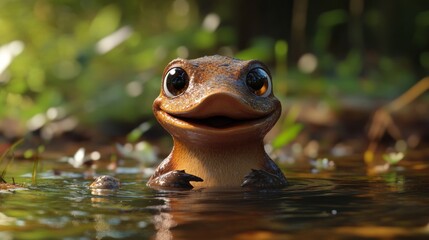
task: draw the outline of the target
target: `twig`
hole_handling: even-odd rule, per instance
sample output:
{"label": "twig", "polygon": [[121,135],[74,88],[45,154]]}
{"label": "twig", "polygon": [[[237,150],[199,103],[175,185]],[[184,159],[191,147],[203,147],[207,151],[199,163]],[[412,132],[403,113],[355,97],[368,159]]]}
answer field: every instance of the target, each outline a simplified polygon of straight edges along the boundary
{"label": "twig", "polygon": [[368,135],[370,142],[367,151],[373,152],[377,149],[378,142],[385,133],[389,133],[392,137],[398,140],[402,138],[400,129],[396,125],[393,120],[391,114],[398,111],[405,106],[409,104],[422,94],[429,89],[429,75],[418,82],[408,90],[400,96],[391,102],[387,105],[379,109],[374,113],[371,124],[369,128]]}
{"label": "twig", "polygon": [[429,89],[429,75],[418,82],[407,91],[399,97],[386,106],[386,109],[390,114],[399,110],[410,103],[425,92],[425,91]]}

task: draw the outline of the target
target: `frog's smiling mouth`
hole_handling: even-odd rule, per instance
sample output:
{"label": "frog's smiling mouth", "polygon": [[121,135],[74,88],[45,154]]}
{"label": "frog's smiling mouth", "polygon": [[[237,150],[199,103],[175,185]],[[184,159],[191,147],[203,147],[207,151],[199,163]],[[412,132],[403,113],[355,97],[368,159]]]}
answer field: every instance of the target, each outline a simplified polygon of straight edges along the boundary
{"label": "frog's smiling mouth", "polygon": [[225,116],[215,116],[211,117],[199,119],[185,118],[178,118],[189,123],[197,125],[201,125],[214,128],[220,128],[218,129],[224,128],[228,128],[236,126],[242,123],[248,121],[246,120],[241,120],[232,118]]}
{"label": "frog's smiling mouth", "polygon": [[181,103],[170,103],[165,105],[161,104],[162,100],[155,101],[154,107],[154,111],[160,121],[170,126],[173,131],[188,130],[206,130],[202,134],[206,133],[213,134],[213,132],[220,133],[220,131],[230,133],[237,131],[243,131],[263,126],[267,124],[269,125],[277,120],[280,109],[276,107],[276,102],[269,99],[264,99],[264,104],[255,104],[254,106],[246,100],[235,94],[224,92],[218,92],[209,95],[198,101],[193,101],[196,103],[185,109],[175,109],[171,110],[171,106],[175,106],[188,105]]}
{"label": "frog's smiling mouth", "polygon": [[228,116],[224,116],[220,115],[208,117],[200,118],[193,118],[181,116],[177,116],[168,113],[164,111],[164,113],[169,117],[175,119],[175,123],[179,126],[183,124],[190,125],[197,128],[204,129],[217,129],[217,130],[238,128],[245,126],[251,126],[256,124],[259,122],[263,121],[267,118],[265,117],[251,118],[239,119]]}
{"label": "frog's smiling mouth", "polygon": [[247,116],[238,117],[236,116],[232,116],[228,113],[204,116],[195,116],[192,114],[180,114],[170,113],[158,107],[155,112],[160,123],[173,135],[185,132],[193,132],[199,135],[204,136],[208,139],[215,136],[233,136],[236,134],[244,134],[256,131],[257,132],[269,130],[276,121],[280,114],[280,110],[276,109],[263,115]]}

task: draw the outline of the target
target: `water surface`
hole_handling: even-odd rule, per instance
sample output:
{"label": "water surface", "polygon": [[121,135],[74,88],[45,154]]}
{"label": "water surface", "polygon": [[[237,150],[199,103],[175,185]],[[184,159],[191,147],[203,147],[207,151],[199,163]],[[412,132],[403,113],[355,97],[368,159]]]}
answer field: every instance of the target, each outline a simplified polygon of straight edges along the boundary
{"label": "water surface", "polygon": [[393,168],[387,172],[373,175],[367,174],[360,161],[354,164],[349,161],[346,167],[327,172],[312,173],[312,169],[305,167],[297,168],[289,167],[286,173],[291,185],[284,190],[268,191],[247,191],[239,189],[200,189],[189,191],[166,192],[149,189],[144,185],[147,178],[143,177],[137,167],[131,167],[123,174],[116,174],[123,184],[118,191],[96,192],[87,189],[91,181],[78,171],[61,172],[60,176],[55,176],[50,169],[67,163],[45,161],[36,186],[32,185],[28,173],[31,172],[32,162],[15,163],[8,175],[15,176],[15,181],[25,183],[29,190],[0,193],[0,239],[200,239],[313,239],[317,238],[330,239],[429,239],[429,184],[428,169],[424,160],[419,168],[405,167]]}

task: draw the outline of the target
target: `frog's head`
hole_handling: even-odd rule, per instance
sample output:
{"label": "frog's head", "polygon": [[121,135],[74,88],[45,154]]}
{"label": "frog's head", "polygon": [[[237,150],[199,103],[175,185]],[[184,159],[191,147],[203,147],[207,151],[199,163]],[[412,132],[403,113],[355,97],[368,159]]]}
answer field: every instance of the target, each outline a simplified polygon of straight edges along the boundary
{"label": "frog's head", "polygon": [[243,143],[250,141],[261,140],[277,121],[281,112],[281,104],[273,94],[273,88],[270,74],[266,66],[257,60],[243,61],[227,57],[217,56],[211,56],[192,60],[176,59],[169,63],[164,71],[161,92],[154,102],[153,109],[155,116],[160,123],[176,140],[198,145],[205,145],[210,144],[215,145]]}

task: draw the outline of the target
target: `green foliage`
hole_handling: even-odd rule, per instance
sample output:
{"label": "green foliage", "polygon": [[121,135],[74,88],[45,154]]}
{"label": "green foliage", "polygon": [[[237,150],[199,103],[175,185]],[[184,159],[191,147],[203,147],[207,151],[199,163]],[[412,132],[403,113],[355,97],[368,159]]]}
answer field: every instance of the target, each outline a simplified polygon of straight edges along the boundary
{"label": "green foliage", "polygon": [[281,126],[281,130],[279,134],[273,139],[272,144],[272,145],[274,149],[278,149],[288,144],[296,138],[303,128],[302,124],[296,122],[296,119],[299,113],[299,109],[296,107],[292,107],[283,122]]}
{"label": "green foliage", "polygon": [[99,10],[99,11],[95,17],[92,21],[90,25],[89,31],[91,35],[94,39],[99,39],[104,37],[115,31],[115,30],[119,28],[121,19],[121,14],[120,9],[116,6],[112,4],[113,5],[108,5]]}
{"label": "green foliage", "polygon": [[274,149],[278,149],[288,144],[296,138],[303,128],[303,125],[297,123],[292,125],[287,128],[283,129],[280,134],[278,134],[272,143]]}
{"label": "green foliage", "polygon": [[383,159],[389,164],[391,165],[395,165],[399,163],[405,156],[406,155],[402,152],[392,152],[383,155]]}
{"label": "green foliage", "polygon": [[131,143],[134,143],[138,141],[143,134],[144,133],[151,128],[151,124],[147,122],[145,122],[141,124],[136,128],[134,129],[127,135],[127,141]]}
{"label": "green foliage", "polygon": [[274,45],[275,43],[272,38],[262,37],[261,38],[257,38],[253,40],[250,47],[237,53],[235,56],[240,59],[258,59],[262,61],[267,61],[273,58],[274,52]]}
{"label": "green foliage", "polygon": [[[71,116],[90,126],[97,126],[104,121],[134,122],[150,118],[152,102],[159,92],[162,71],[167,62],[176,57],[192,58],[217,53],[231,55],[243,59],[258,59],[271,65],[279,98],[284,99],[286,93],[322,97],[327,93],[354,94],[379,97],[394,96],[411,85],[415,77],[410,67],[411,63],[406,58],[391,58],[380,49],[371,53],[376,59],[370,59],[360,46],[353,45],[353,39],[349,39],[348,48],[339,55],[331,52],[332,45],[344,40],[335,37],[339,30],[358,33],[359,29],[351,27],[351,13],[341,5],[331,5],[333,10],[311,9],[317,14],[307,15],[305,51],[312,53],[317,60],[316,71],[305,73],[296,68],[289,55],[293,55],[294,46],[285,40],[284,33],[289,22],[278,21],[285,18],[282,10],[274,26],[264,26],[271,34],[263,34],[257,30],[256,22],[266,20],[268,15],[259,11],[246,26],[238,17],[237,8],[247,12],[253,9],[226,1],[205,8],[201,2],[188,0],[150,1],[69,1],[17,0],[0,2],[0,56],[0,73],[0,128],[5,119],[14,121],[19,128],[24,129],[30,119],[37,115],[46,116],[49,109],[60,108],[66,112],[61,116]],[[384,34],[387,22],[382,10],[375,8],[373,3],[365,2],[365,9],[361,16],[364,27],[375,36],[378,45],[385,46],[389,36]],[[429,12],[411,8],[407,12],[418,11],[413,20],[413,44],[422,49],[426,46]],[[418,53],[418,61],[423,69],[429,70],[428,49]],[[299,127],[288,126],[290,136],[300,131]],[[275,8],[269,15],[279,14]],[[283,131],[283,139],[291,138]]]}
{"label": "green foliage", "polygon": [[318,26],[317,31],[314,38],[314,47],[316,52],[323,53],[327,53],[328,49],[327,49],[332,37],[332,32],[335,27],[345,22],[347,16],[345,11],[340,9],[335,9],[337,10],[332,10],[321,14],[317,20]]}
{"label": "green foliage", "polygon": [[[39,113],[45,113],[49,108],[61,106],[71,115],[75,115],[85,122],[94,123],[108,119],[116,119],[122,121],[133,121],[151,113],[151,103],[159,90],[160,73],[166,62],[175,57],[176,49],[184,45],[189,48],[206,50],[214,46],[217,41],[217,33],[205,30],[199,25],[195,24],[198,20],[195,5],[187,5],[185,15],[179,12],[183,6],[171,6],[172,2],[153,3],[149,1],[105,4],[98,1],[89,1],[85,3],[77,1],[68,2],[32,1],[3,1],[0,8],[0,47],[8,46],[12,43],[20,44],[24,50],[14,56],[10,65],[2,74],[0,69],[0,98],[6,102],[0,112],[2,118],[6,116],[24,122]],[[194,40],[194,44],[186,45],[190,35]],[[143,14],[132,12],[142,7]],[[182,24],[182,31],[177,31],[178,23]],[[118,35],[124,39],[118,40]]]}

